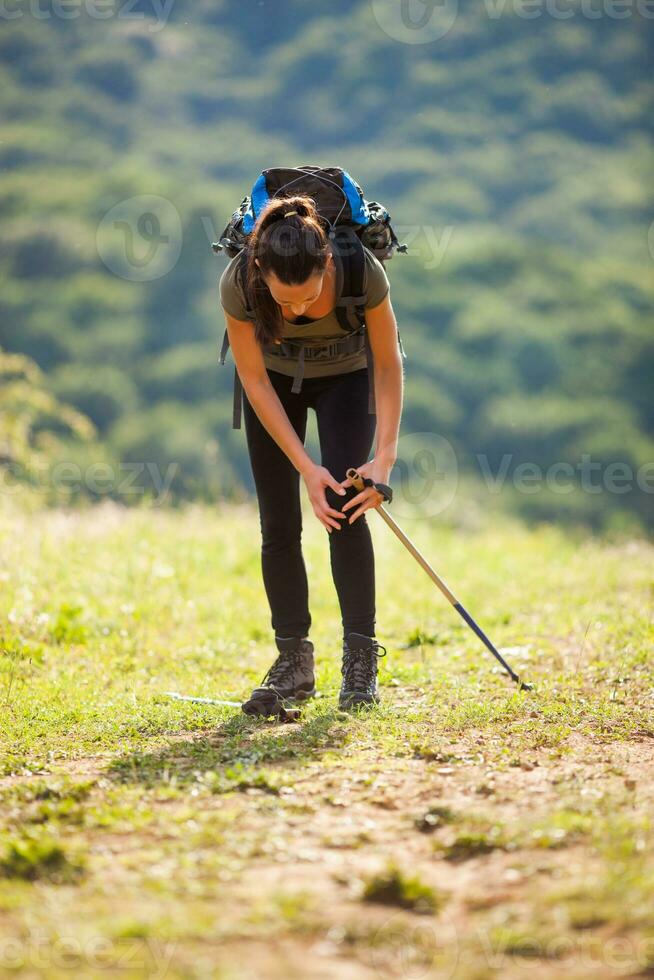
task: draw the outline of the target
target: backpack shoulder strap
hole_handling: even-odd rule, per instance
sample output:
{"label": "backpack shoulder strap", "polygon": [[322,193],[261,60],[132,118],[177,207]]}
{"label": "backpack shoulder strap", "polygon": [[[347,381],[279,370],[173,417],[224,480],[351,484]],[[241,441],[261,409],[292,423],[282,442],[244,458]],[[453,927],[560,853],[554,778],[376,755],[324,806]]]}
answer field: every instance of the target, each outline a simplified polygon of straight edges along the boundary
{"label": "backpack shoulder strap", "polygon": [[[254,319],[253,312],[247,305],[247,298],[246,281],[247,271],[246,252],[243,248],[236,261],[235,280],[242,292],[246,308],[246,316],[250,319]],[[242,403],[242,384],[235,364],[234,369],[233,394],[232,429],[241,429]],[[220,365],[224,365],[229,346],[229,339],[227,329],[225,329],[219,358]]]}
{"label": "backpack shoulder strap", "polygon": [[[246,315],[248,319],[253,320],[254,316],[253,311],[247,306],[247,292],[246,287],[247,265],[245,248],[239,254],[236,260],[236,265],[234,277],[235,282],[242,293],[246,310]],[[225,330],[222,343],[219,359],[221,365],[224,365],[227,352],[229,348],[229,340],[227,330]]]}
{"label": "backpack shoulder strap", "polygon": [[369,414],[375,414],[374,375],[373,354],[366,325],[365,312],[367,301],[367,268],[363,244],[354,230],[347,226],[333,228],[331,236],[336,261],[340,264],[341,276],[341,293],[335,308],[335,314],[343,330],[353,333],[363,329],[367,364],[369,393],[368,410]]}
{"label": "backpack shoulder strap", "polygon": [[252,310],[248,305],[247,286],[247,250],[243,248],[239,255],[235,272],[235,280],[243,295],[244,304],[246,309],[246,315],[248,319],[254,319],[254,314]]}
{"label": "backpack shoulder strap", "polygon": [[336,263],[340,284],[340,294],[336,299],[335,314],[342,329],[348,333],[355,332],[365,325],[365,307],[367,302],[366,287],[366,265],[363,245],[355,231],[347,226],[338,226],[329,233]]}

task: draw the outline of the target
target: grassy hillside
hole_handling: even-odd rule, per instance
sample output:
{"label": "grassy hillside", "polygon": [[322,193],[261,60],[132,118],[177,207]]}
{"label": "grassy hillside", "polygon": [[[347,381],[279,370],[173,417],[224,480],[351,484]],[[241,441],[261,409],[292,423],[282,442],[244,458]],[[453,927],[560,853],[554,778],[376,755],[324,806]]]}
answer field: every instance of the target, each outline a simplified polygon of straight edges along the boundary
{"label": "grassy hillside", "polygon": [[363,978],[437,974],[458,979],[566,975],[591,979],[650,973],[654,874],[652,704],[651,544],[637,539],[611,544],[546,528],[531,532],[507,521],[447,531],[423,520],[413,535],[509,658],[537,687],[532,695],[519,694],[381,522],[371,515],[379,571],[378,637],[388,651],[380,672],[382,706],[354,717],[337,711],[340,626],[322,529],[310,519],[305,533],[321,698],[306,708],[301,724],[280,727],[247,719],[234,709],[175,703],[162,696],[169,690],[238,699],[260,680],[273,655],[266,601],[259,575],[255,511],[250,506],[188,507],[179,513],[105,505],[87,513],[15,511],[4,500],[0,516],[0,952],[6,969],[51,978],[74,969],[82,975],[252,978],[302,976]]}
{"label": "grassy hillside", "polygon": [[[234,3],[185,0],[156,20],[152,4],[138,3],[120,15],[35,18],[26,4],[4,25],[0,41],[0,105],[4,121],[0,155],[0,277],[0,346],[36,359],[56,396],[87,414],[98,429],[99,443],[74,458],[179,466],[171,488],[178,497],[232,494],[251,486],[242,434],[230,432],[231,369],[216,364],[223,325],[216,284],[226,260],[213,258],[208,246],[262,168],[273,164],[340,163],[362,183],[369,197],[385,201],[410,252],[389,265],[392,295],[408,356],[405,432],[439,433],[453,445],[461,471],[479,479],[478,453],[495,472],[508,453],[511,473],[522,463],[578,465],[584,453],[602,468],[619,461],[633,474],[654,459],[652,256],[647,244],[652,208],[651,84],[647,68],[648,22],[638,16],[590,18],[573,5],[570,19],[520,17],[519,8],[466,3],[445,35],[427,44],[404,43],[376,19],[374,3],[315,4],[303,0]],[[646,521],[651,498],[632,478],[629,493],[508,495],[510,504],[528,517],[571,517],[603,526]]]}

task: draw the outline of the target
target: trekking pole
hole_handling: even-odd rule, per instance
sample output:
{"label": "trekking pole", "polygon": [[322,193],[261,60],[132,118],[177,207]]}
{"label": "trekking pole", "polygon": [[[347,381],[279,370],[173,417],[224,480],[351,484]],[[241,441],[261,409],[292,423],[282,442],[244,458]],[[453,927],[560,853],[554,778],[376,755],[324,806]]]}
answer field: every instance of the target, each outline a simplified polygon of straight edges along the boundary
{"label": "trekking pole", "polygon": [[[390,515],[381,503],[375,509],[426,572],[442,593],[467,624],[479,638],[521,690],[532,691],[534,686],[523,681],[512,669],[488,637],[458,600],[452,592]],[[357,491],[365,489],[366,485],[373,485],[371,480],[367,484],[355,468],[349,468],[346,474]]]}
{"label": "trekking pole", "polygon": [[299,709],[284,706],[283,701],[275,691],[264,690],[261,697],[257,700],[252,698],[243,703],[234,701],[209,698],[197,696],[183,695],[177,692],[165,692],[165,696],[174,700],[201,704],[223,706],[240,708],[246,715],[259,715],[265,717],[274,717],[283,722],[293,722],[299,720],[300,716]]}

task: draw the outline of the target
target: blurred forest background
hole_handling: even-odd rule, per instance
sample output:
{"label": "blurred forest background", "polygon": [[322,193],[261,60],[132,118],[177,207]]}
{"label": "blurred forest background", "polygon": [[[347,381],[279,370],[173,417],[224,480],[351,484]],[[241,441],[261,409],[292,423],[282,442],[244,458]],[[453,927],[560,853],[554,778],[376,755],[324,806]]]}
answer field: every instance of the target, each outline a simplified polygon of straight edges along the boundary
{"label": "blurred forest background", "polygon": [[[570,16],[524,17],[516,4],[462,3],[448,31],[429,43],[407,43],[380,24],[379,4],[354,0],[175,0],[161,17],[154,2],[109,5],[71,4],[66,18],[49,6],[16,1],[0,26],[0,217],[0,464],[16,479],[38,484],[45,464],[61,462],[175,466],[169,499],[236,497],[252,490],[244,433],[231,431],[232,363],[217,365],[224,324],[217,283],[227,261],[209,249],[262,168],[278,165],[341,165],[391,212],[395,229],[410,250],[386,265],[407,357],[404,433],[436,433],[451,442],[464,478],[480,479],[479,453],[495,473],[509,454],[509,476],[521,462],[579,465],[584,455],[600,466],[595,481],[615,462],[635,476],[624,492],[506,493],[507,505],[528,519],[567,520],[605,529],[646,528],[653,498],[634,478],[654,461],[654,334],[651,39],[654,22],[628,3],[621,18],[569,4]],[[117,488],[66,488],[64,480],[52,493],[94,499]]]}

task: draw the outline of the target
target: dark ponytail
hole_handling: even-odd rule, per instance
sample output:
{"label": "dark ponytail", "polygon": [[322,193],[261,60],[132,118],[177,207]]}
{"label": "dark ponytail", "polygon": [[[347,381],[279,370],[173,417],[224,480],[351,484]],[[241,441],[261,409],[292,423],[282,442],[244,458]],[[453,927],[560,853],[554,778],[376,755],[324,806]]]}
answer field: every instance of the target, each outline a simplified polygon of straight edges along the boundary
{"label": "dark ponytail", "polygon": [[[318,212],[312,197],[296,195],[288,197],[273,198],[263,209],[247,242],[247,301],[254,314],[255,336],[260,345],[266,345],[283,336],[284,322],[281,310],[273,298],[262,275],[272,273],[282,282],[288,285],[299,285],[315,274],[324,271],[330,251],[325,222]],[[293,210],[298,213],[285,218],[285,214]]]}

